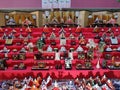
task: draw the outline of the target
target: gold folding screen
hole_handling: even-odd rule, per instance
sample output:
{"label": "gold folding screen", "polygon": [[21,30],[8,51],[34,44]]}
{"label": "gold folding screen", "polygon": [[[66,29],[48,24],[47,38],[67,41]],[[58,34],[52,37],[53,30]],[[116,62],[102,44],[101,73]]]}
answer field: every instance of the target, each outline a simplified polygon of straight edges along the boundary
{"label": "gold folding screen", "polygon": [[[18,13],[14,14],[6,14],[4,15],[8,15],[10,19],[11,16],[15,21],[17,25],[21,25],[22,23],[23,22],[24,22],[27,17],[32,23],[34,26],[36,24],[36,20],[32,17],[32,14],[28,13]],[[5,19],[6,19],[6,18],[5,17]],[[9,20],[9,19],[8,18],[8,20]],[[6,21],[7,23],[7,20]]]}

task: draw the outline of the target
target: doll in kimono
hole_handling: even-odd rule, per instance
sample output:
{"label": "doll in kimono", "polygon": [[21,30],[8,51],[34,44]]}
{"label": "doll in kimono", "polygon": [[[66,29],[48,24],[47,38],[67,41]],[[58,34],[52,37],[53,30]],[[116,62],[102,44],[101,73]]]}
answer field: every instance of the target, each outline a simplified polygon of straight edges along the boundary
{"label": "doll in kimono", "polygon": [[56,36],[54,32],[52,32],[50,36],[50,44],[52,45],[56,45],[56,40],[55,42]]}
{"label": "doll in kimono", "polygon": [[64,33],[62,32],[60,35],[60,45],[66,45],[66,38]]}
{"label": "doll in kimono", "polygon": [[37,47],[40,52],[45,44],[45,41],[43,37],[40,37],[37,42]]}

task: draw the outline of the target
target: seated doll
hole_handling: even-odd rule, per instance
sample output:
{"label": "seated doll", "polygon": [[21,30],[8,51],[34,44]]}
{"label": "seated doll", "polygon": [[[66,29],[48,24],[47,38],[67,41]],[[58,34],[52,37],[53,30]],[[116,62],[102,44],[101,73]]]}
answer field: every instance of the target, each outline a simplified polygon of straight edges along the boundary
{"label": "seated doll", "polygon": [[76,50],[78,52],[83,52],[85,50],[79,45]]}
{"label": "seated doll", "polygon": [[31,33],[28,33],[27,37],[25,38],[31,39],[32,37]]}
{"label": "seated doll", "polygon": [[72,45],[76,45],[76,41],[74,35],[71,33],[69,37],[70,37],[71,41],[70,45],[71,44]]}
{"label": "seated doll", "polygon": [[25,45],[27,45],[29,41],[29,39],[28,38],[24,38],[23,43]]}
{"label": "seated doll", "polygon": [[70,16],[69,15],[65,23],[68,24],[74,24],[74,23]]}
{"label": "seated doll", "polygon": [[47,48],[47,52],[52,52],[52,47],[49,45]]}
{"label": "seated doll", "polygon": [[96,46],[96,44],[93,39],[89,39],[87,45],[86,46],[90,48],[95,48]]}
{"label": "seated doll", "polygon": [[19,58],[17,59],[21,60],[25,60],[26,58],[26,54],[24,53],[19,53],[19,57],[18,55]]}
{"label": "seated doll", "polygon": [[56,51],[55,54],[55,60],[60,60],[60,52]]}
{"label": "seated doll", "polygon": [[6,24],[9,25],[16,25],[15,21],[11,16],[10,18],[7,22]]}
{"label": "seated doll", "polygon": [[83,60],[84,59],[87,57],[85,57],[85,53],[81,52],[78,52],[78,59],[82,60],[81,59]]}
{"label": "seated doll", "polygon": [[50,39],[55,39],[56,37],[55,33],[53,31],[50,36]]}
{"label": "seated doll", "polygon": [[0,50],[0,52],[5,53],[9,53],[10,50],[5,47],[4,46],[3,50]]}
{"label": "seated doll", "polygon": [[56,36],[54,32],[52,32],[50,36],[50,41],[51,45],[56,45],[56,40],[55,42]]}
{"label": "seated doll", "polygon": [[72,62],[70,58],[69,57],[65,59],[65,69],[72,69]]}
{"label": "seated doll", "polygon": [[5,45],[12,45],[14,36],[12,35],[8,35],[8,37],[5,41]]}
{"label": "seated doll", "polygon": [[65,46],[61,46],[60,51],[61,52],[66,52],[67,51]]}
{"label": "seated doll", "polygon": [[111,52],[112,50],[113,49],[109,46],[106,46],[108,47],[104,50],[107,52]]}
{"label": "seated doll", "polygon": [[78,25],[75,31],[76,33],[80,33],[82,30],[81,26],[79,25]]}
{"label": "seated doll", "polygon": [[32,42],[29,42],[27,46],[27,47],[29,51],[29,52],[33,52],[33,50],[34,46]]}
{"label": "seated doll", "polygon": [[48,27],[45,25],[43,29],[44,34],[45,33],[49,33],[50,32]]}
{"label": "seated doll", "polygon": [[63,32],[60,34],[60,45],[66,45],[66,38]]}
{"label": "seated doll", "polygon": [[14,60],[18,60],[19,56],[17,52],[17,49],[13,49],[12,59]]}
{"label": "seated doll", "polygon": [[118,40],[117,37],[110,37],[111,43],[112,44],[118,44]]}
{"label": "seated doll", "polygon": [[25,31],[28,33],[32,33],[32,29],[28,26]]}
{"label": "seated doll", "polygon": [[28,25],[27,26],[32,24],[32,23],[27,17],[23,22],[22,24],[24,25]]}
{"label": "seated doll", "polygon": [[73,54],[74,53],[70,50],[68,54],[68,57],[71,59],[69,60],[74,60]]}
{"label": "seated doll", "polygon": [[119,51],[120,53],[120,45],[117,49],[117,51]]}
{"label": "seated doll", "polygon": [[87,53],[87,58],[88,60],[92,60],[94,57],[94,51],[93,53],[94,48],[93,47],[89,48],[89,49]]}
{"label": "seated doll", "polygon": [[20,29],[20,33],[18,37],[19,39],[23,39],[25,37],[22,35],[22,31],[24,30]]}
{"label": "seated doll", "polygon": [[27,51],[24,47],[20,49],[22,50],[18,51],[21,53],[26,53]]}
{"label": "seated doll", "polygon": [[37,47],[40,52],[45,44],[45,39],[42,37],[40,37],[37,42]]}
{"label": "seated doll", "polygon": [[100,30],[98,26],[95,26],[93,30],[94,33],[99,33]]}
{"label": "seated doll", "polygon": [[81,37],[80,41],[79,39],[79,44],[81,45],[85,45],[86,43],[86,41],[84,37]]}
{"label": "seated doll", "polygon": [[7,66],[6,60],[1,58],[0,61],[0,70],[4,70],[8,67]]}
{"label": "seated doll", "polygon": [[58,85],[57,81],[54,82],[54,88],[53,86],[52,90],[60,90],[59,86]]}
{"label": "seated doll", "polygon": [[4,32],[3,37],[2,35],[2,39],[8,39],[7,30],[8,32],[7,28]]}

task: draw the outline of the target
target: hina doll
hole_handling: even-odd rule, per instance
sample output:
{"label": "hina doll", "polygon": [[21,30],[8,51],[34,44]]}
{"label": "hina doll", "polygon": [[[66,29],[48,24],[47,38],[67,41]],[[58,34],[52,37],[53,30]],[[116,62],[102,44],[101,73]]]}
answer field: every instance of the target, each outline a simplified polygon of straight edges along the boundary
{"label": "hina doll", "polygon": [[81,85],[80,84],[79,78],[76,78],[74,82],[75,85],[77,86]]}
{"label": "hina doll", "polygon": [[73,52],[70,50],[68,54],[68,57],[71,59],[69,60],[74,60],[73,56]]}
{"label": "hina doll", "polygon": [[57,81],[55,81],[54,86],[52,89],[53,90],[60,90],[59,86],[58,85]]}
{"label": "hina doll", "polygon": [[36,79],[34,79],[33,83],[38,89],[40,85],[39,83]]}
{"label": "hina doll", "polygon": [[41,90],[49,90],[47,88],[47,84],[45,80],[42,80],[41,86]]}
{"label": "hina doll", "polygon": [[52,84],[52,80],[51,76],[48,76],[46,82],[47,87],[51,86]]}
{"label": "hina doll", "polygon": [[60,45],[66,45],[66,38],[63,32],[60,34]]}
{"label": "hina doll", "polygon": [[7,49],[7,47],[3,46],[5,47],[1,50],[0,51],[0,52],[5,53],[9,53],[9,51],[11,50]]}
{"label": "hina doll", "polygon": [[80,33],[82,30],[81,26],[79,25],[78,25],[75,31],[76,33]]}
{"label": "hina doll", "polygon": [[65,68],[68,69],[72,69],[72,62],[70,58],[69,57],[65,59]]}
{"label": "hina doll", "polygon": [[79,39],[79,44],[81,45],[85,45],[86,43],[86,41],[84,37],[81,37],[80,41]]}
{"label": "hina doll", "polygon": [[88,90],[92,90],[92,87],[90,83],[89,82],[86,86],[86,89]]}
{"label": "hina doll", "polygon": [[57,50],[57,52],[55,52],[55,60],[60,60],[60,54]]}
{"label": "hina doll", "polygon": [[29,51],[29,52],[33,52],[33,50],[34,46],[32,42],[29,42],[27,46],[27,47]]}
{"label": "hina doll", "polygon": [[94,50],[93,52],[94,48],[93,47],[89,48],[89,49],[87,53],[87,58],[88,60],[92,60],[94,57]]}
{"label": "hina doll", "polygon": [[66,46],[61,46],[60,51],[61,52],[66,52],[67,51],[65,47]]}
{"label": "hina doll", "polygon": [[0,70],[4,70],[7,69],[7,63],[5,59],[0,59]]}
{"label": "hina doll", "polygon": [[14,17],[10,17],[10,18],[7,22],[6,24],[9,25],[16,25],[16,23],[14,19],[12,18]]}
{"label": "hina doll", "polygon": [[94,33],[99,33],[100,30],[98,26],[95,26],[93,30]]}
{"label": "hina doll", "polygon": [[30,90],[40,90],[34,85],[33,85]]}
{"label": "hina doll", "polygon": [[20,51],[20,53],[26,53],[27,51],[23,46]]}
{"label": "hina doll", "polygon": [[12,59],[14,60],[18,60],[18,56],[17,49],[13,49]]}
{"label": "hina doll", "polygon": [[83,52],[85,50],[79,45],[76,50],[78,52]]}
{"label": "hina doll", "polygon": [[4,46],[3,50],[0,50],[0,52],[4,53],[4,56],[7,61],[8,58],[8,53],[11,51],[5,47]]}
{"label": "hina doll", "polygon": [[40,37],[37,42],[37,47],[40,52],[45,44],[45,41],[43,37]]}
{"label": "hina doll", "polygon": [[104,83],[101,87],[102,90],[112,90],[105,84]]}
{"label": "hina doll", "polygon": [[76,41],[74,35],[71,33],[69,37],[70,37],[71,43],[69,44],[74,45],[76,44]]}
{"label": "hina doll", "polygon": [[32,29],[28,26],[25,31],[28,33],[32,33]]}
{"label": "hina doll", "polygon": [[103,52],[106,45],[105,42],[101,41],[98,43],[98,50],[101,52]]}
{"label": "hina doll", "polygon": [[6,29],[2,37],[2,39],[8,39],[7,32],[9,30]]}
{"label": "hina doll", "polygon": [[93,39],[89,39],[87,45],[85,45],[89,48],[95,48],[96,46],[96,44]]}
{"label": "hina doll", "polygon": [[111,90],[115,90],[114,86],[113,85],[111,80],[109,78],[106,83]]}
{"label": "hina doll", "polygon": [[48,27],[47,26],[46,24],[43,29],[44,34],[45,33],[49,33],[50,32]]}
{"label": "hina doll", "polygon": [[21,39],[25,38],[24,37],[22,34],[22,31],[24,30],[20,29],[20,33],[18,38]]}
{"label": "hina doll", "polygon": [[56,45],[56,40],[55,42],[56,36],[54,32],[52,32],[50,36],[50,41],[51,45]]}
{"label": "hina doll", "polygon": [[120,52],[120,45],[117,49],[118,52]]}
{"label": "hina doll", "polygon": [[66,24],[73,24],[74,23],[70,16],[69,15],[66,21]]}
{"label": "hina doll", "polygon": [[118,38],[114,36],[112,37],[110,37],[111,43],[112,44],[118,44]]}
{"label": "hina doll", "polygon": [[23,25],[27,25],[28,26],[32,24],[32,22],[27,18],[23,21]]}
{"label": "hina doll", "polygon": [[49,45],[47,48],[47,52],[52,52],[52,47]]}
{"label": "hina doll", "polygon": [[111,52],[112,50],[113,49],[109,46],[106,46],[108,47],[104,50],[107,52]]}
{"label": "hina doll", "polygon": [[24,38],[23,43],[25,46],[28,44],[29,40],[28,38]]}

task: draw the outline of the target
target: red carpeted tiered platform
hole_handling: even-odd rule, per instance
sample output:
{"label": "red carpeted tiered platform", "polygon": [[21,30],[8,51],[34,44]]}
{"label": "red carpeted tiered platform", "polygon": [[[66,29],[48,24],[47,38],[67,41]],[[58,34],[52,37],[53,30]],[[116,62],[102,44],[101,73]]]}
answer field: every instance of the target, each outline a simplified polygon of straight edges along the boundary
{"label": "red carpeted tiered platform", "polygon": [[[19,39],[17,38],[20,34],[20,30],[21,28],[13,28],[15,29],[17,33],[15,33],[16,38],[13,41],[13,44],[5,47],[11,50],[10,51],[8,54],[9,60],[7,60],[8,68],[5,70],[0,70],[0,80],[9,79],[13,79],[14,77],[23,78],[26,76],[35,76],[35,77],[39,74],[45,78],[46,76],[50,74],[53,78],[58,79],[64,79],[80,77],[80,78],[84,77],[95,76],[99,75],[102,76],[105,74],[106,74],[108,78],[120,78],[120,74],[119,76],[120,70],[113,70],[105,69],[99,68],[101,69],[96,69],[97,60],[97,58],[98,60],[96,51],[94,54],[94,58],[92,61],[93,70],[76,70],[76,64],[80,62],[82,62],[82,60],[78,60],[78,53],[75,51],[73,53],[74,59],[72,62],[72,70],[65,70],[64,65],[64,60],[62,60],[60,61],[62,65],[62,69],[56,70],[55,67],[56,61],[54,60],[55,54],[55,52],[46,52],[46,48],[50,45],[50,41],[49,36],[50,36],[52,31],[53,31],[53,28],[49,28],[49,32],[46,35],[46,40],[45,38],[46,43],[43,48],[44,52],[43,53],[44,57],[50,56],[54,56],[52,60],[47,60],[47,58],[43,60],[34,60],[34,54],[38,51],[37,47],[35,47],[34,48],[34,52],[27,52],[26,55],[26,59],[24,60],[12,60],[13,49],[17,49],[18,52],[24,45],[17,45],[16,43],[20,42],[24,42],[24,39]],[[72,29],[66,28],[63,29],[66,31],[67,44],[65,46],[68,51],[69,51],[70,48],[74,48],[74,50],[76,50],[79,45],[79,41],[78,38],[79,34],[77,33],[76,32],[76,28],[70,28]],[[30,41],[28,42],[34,42],[32,43],[36,46],[36,43],[39,38],[42,34],[43,32],[43,28],[31,28],[32,33],[31,31],[32,38],[28,40]],[[93,28],[82,28],[81,31],[85,37],[86,41],[91,38],[94,39],[95,43],[98,43],[99,41],[99,40],[94,38],[96,35],[96,33],[93,33]],[[39,61],[48,63],[47,64],[50,68],[47,70],[31,70],[33,65],[37,62],[41,62]],[[59,34],[60,28],[55,28],[54,31],[57,37],[55,40],[56,41],[56,45],[54,46],[51,47],[60,49],[60,43]],[[13,66],[16,64],[20,64],[18,63],[22,62],[28,67],[24,70],[13,70]],[[111,54],[111,56],[119,56],[120,54],[120,52],[118,52],[114,50],[115,51],[109,52],[103,52],[100,58],[100,63],[101,65],[104,55],[107,53]],[[69,35],[72,33],[75,37],[76,45],[71,45],[70,42]],[[9,33],[14,29],[12,28],[4,28],[0,33],[1,38],[3,34],[6,29],[8,29],[7,33]],[[115,27],[113,27],[112,30],[113,31],[115,36],[118,36],[120,33],[120,28],[116,28],[119,30],[117,32]],[[25,37],[27,36],[28,32],[26,29],[27,28],[22,28],[22,35]],[[0,40],[0,51],[5,45],[5,40],[1,39]],[[102,36],[102,34],[108,30],[108,28],[100,28],[100,30],[99,35]],[[120,40],[118,37],[118,43],[117,45],[113,45],[111,44],[113,49],[118,48],[120,44]],[[85,44],[84,46],[82,46],[87,53],[87,51],[88,49]],[[0,53],[0,56],[2,57],[5,55],[2,53]],[[109,63],[111,63],[111,60],[108,60]],[[107,45],[106,46],[107,48]],[[62,56],[62,53],[61,54]]]}

